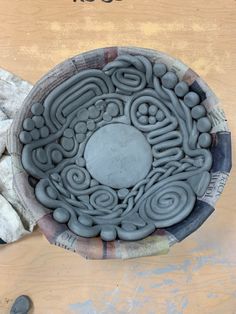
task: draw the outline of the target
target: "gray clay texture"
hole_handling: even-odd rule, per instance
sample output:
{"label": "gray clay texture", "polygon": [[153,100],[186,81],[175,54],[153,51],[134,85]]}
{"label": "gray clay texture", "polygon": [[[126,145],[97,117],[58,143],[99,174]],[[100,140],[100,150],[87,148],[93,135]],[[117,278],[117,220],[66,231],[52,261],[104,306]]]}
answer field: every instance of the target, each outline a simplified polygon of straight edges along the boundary
{"label": "gray clay texture", "polygon": [[209,148],[211,144],[211,123],[197,93],[191,90],[187,83],[179,80],[178,76],[163,63],[153,63],[148,58],[137,55],[121,55],[101,69],[88,69],[80,72],[62,83],[47,95],[42,103],[32,103],[31,115],[24,120],[19,138],[23,145],[22,156],[22,163],[28,174],[37,179],[35,194],[38,201],[53,211],[53,218],[59,223],[66,224],[71,231],[82,237],[91,237],[100,236],[105,242],[117,239],[128,240],[139,240],[149,235],[157,228],[169,227],[181,221],[188,216],[194,207],[196,198],[204,195],[210,181],[210,170],[212,163],[212,157]]}
{"label": "gray clay texture", "polygon": [[18,297],[13,304],[11,310],[10,309],[10,314],[28,314],[31,308],[32,303],[30,298],[29,297],[25,295],[22,295]]}

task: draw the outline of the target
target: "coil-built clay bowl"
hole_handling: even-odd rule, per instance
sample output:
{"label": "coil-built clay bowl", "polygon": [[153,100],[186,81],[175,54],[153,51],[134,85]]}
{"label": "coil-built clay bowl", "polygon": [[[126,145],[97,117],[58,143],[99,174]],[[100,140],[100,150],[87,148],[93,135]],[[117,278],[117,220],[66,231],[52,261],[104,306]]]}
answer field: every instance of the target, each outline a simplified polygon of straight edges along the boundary
{"label": "coil-built clay bowl", "polygon": [[[227,180],[231,167],[231,147],[230,134],[223,111],[220,107],[219,100],[205,82],[192,70],[180,61],[165,54],[154,50],[131,47],[111,47],[98,49],[81,54],[69,59],[58,65],[37,82],[23,104],[21,111],[17,114],[9,134],[9,148],[12,158],[15,189],[26,210],[30,212],[37,222],[41,230],[49,241],[51,243],[76,252],[87,258],[95,259],[118,258],[127,258],[160,254],[167,252],[170,246],[184,239],[201,226],[206,219],[210,216]],[[42,103],[49,93],[62,83],[81,71],[87,69],[101,69],[108,63],[114,60],[118,56],[127,54],[144,56],[154,63],[164,63],[170,71],[175,72],[179,80],[187,83],[191,92],[197,92],[212,124],[211,134],[212,142],[210,149],[213,159],[212,167],[210,171],[211,177],[208,187],[203,196],[197,198],[195,205],[190,214],[181,221],[169,227],[157,229],[150,235],[143,240],[131,241],[118,240],[107,242],[98,237],[90,238],[80,237],[69,230],[66,224],[56,222],[52,216],[52,211],[39,203],[35,197],[34,189],[35,183],[22,166],[21,155],[23,147],[19,139],[19,135],[22,130],[23,121],[32,115],[31,106],[35,103]]]}

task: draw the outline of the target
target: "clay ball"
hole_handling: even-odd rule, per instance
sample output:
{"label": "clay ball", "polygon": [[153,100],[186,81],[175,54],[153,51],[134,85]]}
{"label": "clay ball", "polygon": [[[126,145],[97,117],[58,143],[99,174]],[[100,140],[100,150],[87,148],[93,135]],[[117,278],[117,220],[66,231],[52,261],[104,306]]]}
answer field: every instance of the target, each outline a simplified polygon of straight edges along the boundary
{"label": "clay ball", "polygon": [[89,107],[88,111],[89,113],[89,117],[93,119],[97,118],[100,114],[99,110],[94,106],[90,106],[92,107]]}
{"label": "clay ball", "polygon": [[194,92],[188,92],[184,97],[184,102],[187,106],[191,108],[199,104],[200,100],[200,98],[198,94]]}
{"label": "clay ball", "polygon": [[138,110],[139,110],[140,113],[144,115],[148,113],[148,105],[144,103],[140,105]]}
{"label": "clay ball", "polygon": [[140,116],[138,119],[139,122],[144,125],[147,124],[148,124],[148,117],[146,116]]}
{"label": "clay ball", "polygon": [[35,127],[39,129],[39,128],[43,127],[45,122],[43,117],[41,116],[36,116],[32,117],[32,121],[33,120],[35,124]]}
{"label": "clay ball", "polygon": [[153,66],[153,70],[154,74],[158,77],[162,77],[167,71],[167,68],[165,64],[161,63],[157,63]]}
{"label": "clay ball", "polygon": [[85,108],[81,109],[77,114],[78,119],[79,117],[79,121],[87,121],[89,117],[89,111]]}
{"label": "clay ball", "polygon": [[188,93],[189,89],[189,87],[187,83],[183,81],[180,82],[176,85],[174,89],[175,93],[178,97],[183,97]]}
{"label": "clay ball", "polygon": [[158,120],[160,122],[164,120],[165,116],[163,112],[164,111],[159,110],[156,115],[157,122]]}
{"label": "clay ball", "polygon": [[162,84],[165,88],[170,89],[174,89],[174,88],[178,82],[178,78],[176,74],[173,72],[167,72],[161,79]]}
{"label": "clay ball", "polygon": [[80,133],[76,135],[76,139],[78,143],[81,143],[85,140],[86,136],[84,133]]}
{"label": "clay ball", "polygon": [[206,110],[204,106],[202,105],[198,105],[194,107],[193,107],[191,111],[191,114],[194,119],[198,119],[205,116],[206,114]]}
{"label": "clay ball", "polygon": [[198,141],[199,145],[203,148],[208,148],[211,144],[212,141],[211,136],[209,133],[203,133],[199,135]]}
{"label": "clay ball", "polygon": [[60,163],[63,158],[63,157],[62,153],[58,150],[53,150],[51,154],[52,161],[57,164],[58,163]]}
{"label": "clay ball", "polygon": [[149,119],[149,124],[155,124],[156,122],[156,118],[154,116],[150,116]]}
{"label": "clay ball", "polygon": [[28,144],[32,141],[32,137],[30,133],[26,131],[22,131],[19,136],[20,141],[24,144]]}
{"label": "clay ball", "polygon": [[32,137],[33,140],[38,140],[40,136],[40,134],[38,130],[39,129],[33,129],[30,133]]}
{"label": "clay ball", "polygon": [[209,132],[211,129],[211,124],[210,120],[206,117],[204,117],[200,118],[197,122],[197,129],[201,132]]}
{"label": "clay ball", "polygon": [[34,103],[31,108],[31,112],[36,116],[38,116],[42,114],[44,110],[44,108],[42,104],[40,103]]}
{"label": "clay ball", "polygon": [[36,156],[37,160],[43,164],[47,163],[47,157],[46,153],[43,148],[37,148],[36,151]]}
{"label": "clay ball", "polygon": [[100,234],[101,238],[105,241],[111,241],[116,239],[116,232],[115,228],[108,225],[109,226],[104,226]]}
{"label": "clay ball", "polygon": [[56,191],[50,186],[49,185],[46,189],[47,193],[48,196],[52,199],[56,200],[57,198],[57,191]]}
{"label": "clay ball", "polygon": [[68,138],[72,138],[74,135],[74,131],[72,129],[68,128],[67,130],[66,128],[63,134],[64,136]]}
{"label": "clay ball", "polygon": [[76,161],[76,164],[80,167],[84,167],[86,164],[85,159],[83,157],[79,157]]}
{"label": "clay ball", "polygon": [[78,122],[75,126],[74,128],[76,133],[86,133],[87,130],[87,126],[85,122]]}
{"label": "clay ball", "polygon": [[155,116],[158,110],[158,109],[155,105],[151,105],[149,108],[149,115],[151,115]]}
{"label": "clay ball", "polygon": [[107,105],[107,109],[106,110],[108,113],[109,114],[113,117],[117,116],[119,112],[119,110],[118,106],[114,103],[110,103]]}
{"label": "clay ball", "polygon": [[49,131],[48,127],[44,126],[41,128],[40,127],[40,131],[39,129],[41,137],[44,138],[48,137],[49,135]]}
{"label": "clay ball", "polygon": [[55,209],[53,213],[53,217],[57,222],[62,223],[66,223],[68,222],[70,218],[70,214],[66,209],[62,208],[59,208]]}
{"label": "clay ball", "polygon": [[94,121],[93,120],[89,120],[87,123],[87,126],[88,130],[92,131],[93,130],[95,129],[96,125]]}
{"label": "clay ball", "polygon": [[23,123],[23,127],[26,131],[30,131],[34,129],[35,125],[34,121],[30,118],[26,118]]}
{"label": "clay ball", "polygon": [[129,191],[127,188],[123,188],[119,190],[118,191],[118,197],[121,199],[123,199],[128,195]]}
{"label": "clay ball", "polygon": [[68,151],[72,150],[74,146],[74,142],[72,138],[70,138],[62,137],[60,142],[61,142],[62,147],[67,151]]}

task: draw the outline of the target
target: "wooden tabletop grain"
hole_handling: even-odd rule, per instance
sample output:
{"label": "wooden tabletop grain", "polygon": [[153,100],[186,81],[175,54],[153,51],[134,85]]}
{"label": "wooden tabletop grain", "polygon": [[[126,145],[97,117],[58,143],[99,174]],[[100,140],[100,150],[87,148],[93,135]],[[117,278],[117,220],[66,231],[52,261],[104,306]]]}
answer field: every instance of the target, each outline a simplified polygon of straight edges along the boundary
{"label": "wooden tabletop grain", "polygon": [[[74,313],[83,314],[163,314],[196,314],[236,314],[236,174],[234,168],[215,212],[199,230],[184,241],[171,249],[169,255],[131,260],[89,261],[75,254],[50,245],[39,231],[15,243],[0,248],[0,314],[8,313],[13,300],[19,295],[26,294],[32,298],[34,305],[33,313],[40,314]],[[0,66],[33,83],[55,65],[67,58],[84,51],[99,47],[118,45],[128,45],[152,48],[166,52],[182,60],[203,77],[220,98],[231,128],[233,144],[236,140],[235,80],[236,64],[236,0],[187,0],[163,1],[157,0],[113,0],[110,4],[100,0],[89,1],[57,0],[52,1],[44,0],[0,0]]]}

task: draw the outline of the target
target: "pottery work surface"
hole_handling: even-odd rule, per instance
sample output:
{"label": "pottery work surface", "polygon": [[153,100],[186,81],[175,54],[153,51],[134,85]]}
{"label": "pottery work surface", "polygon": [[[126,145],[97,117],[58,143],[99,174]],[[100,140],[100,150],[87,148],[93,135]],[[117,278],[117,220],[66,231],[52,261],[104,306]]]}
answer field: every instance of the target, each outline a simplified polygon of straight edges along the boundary
{"label": "pottery work surface", "polygon": [[185,81],[180,81],[174,71],[169,71],[164,63],[154,62],[143,56],[126,54],[118,57],[100,69],[85,69],[61,83],[49,93],[43,102],[31,103],[31,115],[24,119],[19,137],[24,146],[22,152],[22,164],[30,176],[37,200],[46,207],[53,210],[53,217],[58,223],[66,224],[73,233],[85,237],[93,237],[99,235],[104,240],[109,241],[117,239],[130,240],[139,240],[153,233],[155,229],[172,226],[187,217],[194,208],[196,197],[203,197],[211,178],[209,171],[212,165],[212,156],[209,149],[211,142],[210,130],[212,126],[202,102],[203,98],[202,94],[192,90]]}

